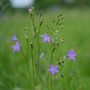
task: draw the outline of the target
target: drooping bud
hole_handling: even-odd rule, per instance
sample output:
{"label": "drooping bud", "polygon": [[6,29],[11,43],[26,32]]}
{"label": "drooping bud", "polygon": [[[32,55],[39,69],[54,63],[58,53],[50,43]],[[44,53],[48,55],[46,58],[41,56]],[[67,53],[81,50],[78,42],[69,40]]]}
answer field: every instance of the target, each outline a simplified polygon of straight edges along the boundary
{"label": "drooping bud", "polygon": [[29,10],[29,13],[32,18],[33,14],[34,8],[32,6]]}
{"label": "drooping bud", "polygon": [[33,43],[31,41],[30,46],[31,44],[31,49],[33,49]]}

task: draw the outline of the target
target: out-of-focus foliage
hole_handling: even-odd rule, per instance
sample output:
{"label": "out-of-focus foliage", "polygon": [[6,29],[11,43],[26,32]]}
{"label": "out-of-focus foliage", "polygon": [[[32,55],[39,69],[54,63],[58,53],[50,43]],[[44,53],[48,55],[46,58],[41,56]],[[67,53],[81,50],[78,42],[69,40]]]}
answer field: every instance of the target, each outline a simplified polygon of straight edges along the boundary
{"label": "out-of-focus foliage", "polygon": [[[90,0],[34,0],[34,4],[36,7],[43,8],[47,8],[55,5],[62,6],[90,6]],[[11,5],[10,0],[0,0],[0,11],[12,10],[12,6]]]}
{"label": "out-of-focus foliage", "polygon": [[71,6],[90,6],[90,0],[36,0],[35,3],[36,5],[42,8],[46,8],[50,6],[57,5]]}
{"label": "out-of-focus foliage", "polygon": [[0,10],[2,11],[11,10],[12,8],[10,3],[9,0],[0,0]]}
{"label": "out-of-focus foliage", "polygon": [[47,7],[55,5],[60,4],[60,1],[62,0],[36,0],[35,3],[38,7],[44,8],[48,8]]}
{"label": "out-of-focus foliage", "polygon": [[90,0],[75,0],[75,4],[77,5],[84,6],[90,6]]}
{"label": "out-of-focus foliage", "polygon": [[[62,11],[64,15],[64,21],[63,25],[64,27],[63,34],[65,41],[62,45],[61,43],[60,49],[61,53],[57,53],[57,55],[67,54],[65,53],[68,49],[69,48],[75,48],[75,50],[77,53],[77,57],[76,62],[71,62],[71,64],[67,64],[67,63],[69,60],[66,62],[63,70],[64,78],[60,78],[60,75],[58,79],[55,76],[55,85],[52,87],[54,87],[52,90],[90,90],[90,13],[89,9],[78,8],[70,9],[64,8]],[[5,18],[0,19],[0,73],[0,90],[35,90],[31,88],[29,81],[30,82],[28,79],[32,79],[28,73],[28,70],[26,64],[27,64],[26,61],[21,54],[21,52],[19,53],[12,53],[11,44],[11,38],[13,34],[16,34],[20,41],[21,41],[25,51],[27,51],[26,44],[23,45],[24,41],[26,43],[24,36],[23,30],[25,29],[29,29],[29,27],[31,31],[32,29],[30,16],[26,14],[22,14],[23,13],[19,14],[12,15],[6,15]],[[49,25],[47,24],[53,25],[52,20],[54,18],[55,18],[57,13],[53,11],[53,12],[48,11],[43,13],[43,17],[47,17],[44,19],[45,25]],[[46,56],[46,55],[50,55],[48,53],[52,52],[48,50],[53,47],[47,48],[48,44],[46,44],[42,46],[43,49],[44,47],[44,51],[47,50],[45,53],[45,59],[40,59],[40,61],[41,63],[46,62],[46,65],[49,64],[47,63],[49,59]],[[42,32],[48,29],[45,27],[41,27],[41,32],[44,33]],[[30,34],[29,40],[31,40],[31,33],[27,33],[29,36]],[[61,81],[59,85],[59,86],[58,85],[58,81],[59,80]],[[44,72],[44,68],[42,68],[42,72]],[[37,83],[37,87],[39,87],[38,82]],[[34,58],[38,56],[34,55]],[[28,58],[30,59],[30,64],[32,59]],[[40,89],[43,90],[48,90],[46,89]],[[44,81],[42,80],[47,79],[45,78],[41,80]],[[36,90],[41,90],[37,88]],[[60,35],[61,37],[61,33],[59,33]],[[59,87],[61,88],[59,89],[57,87]],[[40,18],[36,19],[39,20],[39,19]],[[57,59],[53,60],[56,61],[56,60]],[[76,69],[75,70],[75,71],[72,70]],[[42,76],[44,75],[43,73]],[[45,85],[47,84],[42,84]],[[36,24],[38,24],[37,22]],[[38,26],[37,27],[38,29]],[[31,50],[30,51],[31,53]],[[31,57],[31,54],[30,55]],[[55,88],[57,89],[54,89]]]}

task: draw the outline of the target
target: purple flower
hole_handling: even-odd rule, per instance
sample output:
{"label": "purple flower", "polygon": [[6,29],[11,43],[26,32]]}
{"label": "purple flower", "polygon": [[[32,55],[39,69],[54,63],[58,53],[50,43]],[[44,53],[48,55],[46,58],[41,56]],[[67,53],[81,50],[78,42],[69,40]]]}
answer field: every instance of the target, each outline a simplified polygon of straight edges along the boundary
{"label": "purple flower", "polygon": [[16,52],[20,51],[20,46],[22,45],[18,42],[16,42],[16,44],[12,46],[13,52]]}
{"label": "purple flower", "polygon": [[11,40],[13,41],[17,41],[17,39],[16,35],[14,35]]}
{"label": "purple flower", "polygon": [[67,55],[70,60],[75,60],[76,54],[74,51],[75,50],[69,50],[68,53],[68,55]]}
{"label": "purple flower", "polygon": [[43,43],[50,42],[50,36],[47,34],[45,34],[40,37],[42,37],[42,41]]}
{"label": "purple flower", "polygon": [[50,68],[48,69],[49,73],[50,71],[53,77],[55,74],[56,73],[60,71],[57,70],[58,66],[57,64],[56,66],[50,65]]}

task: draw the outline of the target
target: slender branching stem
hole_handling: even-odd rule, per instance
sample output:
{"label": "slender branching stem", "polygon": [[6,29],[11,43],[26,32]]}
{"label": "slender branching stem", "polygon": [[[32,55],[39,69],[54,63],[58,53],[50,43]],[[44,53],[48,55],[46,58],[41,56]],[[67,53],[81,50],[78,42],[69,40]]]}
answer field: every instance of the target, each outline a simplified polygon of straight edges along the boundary
{"label": "slender branching stem", "polygon": [[53,56],[55,49],[55,48],[54,46],[51,53],[51,56],[50,65],[53,61]]}
{"label": "slender branching stem", "polygon": [[20,49],[22,56],[23,54],[23,56],[26,61],[26,57],[25,54],[22,49],[22,48],[21,46],[21,51]]}
{"label": "slender branching stem", "polygon": [[34,64],[33,51],[33,44],[31,42],[30,46],[31,44],[31,53],[32,65],[32,70],[34,83],[34,88],[35,86],[35,81],[36,83],[35,75]]}
{"label": "slender branching stem", "polygon": [[41,81],[40,76],[40,69],[39,71],[40,65],[40,37],[39,39],[40,33],[40,26],[39,26],[37,39],[38,49],[38,73],[37,73],[39,77],[39,78]]}
{"label": "slender branching stem", "polygon": [[[23,51],[22,47],[21,46],[21,50],[20,50],[23,56],[26,61],[27,66],[29,74],[30,76],[30,71],[29,58],[29,51],[28,40],[26,40],[27,42],[27,54],[26,56],[24,52]],[[30,81],[31,81],[30,77],[29,80]]]}
{"label": "slender branching stem", "polygon": [[[49,77],[49,82],[48,80],[49,84],[48,83],[49,86],[49,90],[52,90],[52,76],[50,72]],[[53,60],[53,56],[55,49],[55,47],[53,47],[51,54],[51,59],[50,64],[52,64]]]}
{"label": "slender branching stem", "polygon": [[[29,56],[29,41],[30,40],[26,39],[27,47],[27,51],[26,58],[27,64],[29,75],[31,75],[30,71],[30,67]],[[30,77],[29,78],[30,80]]]}

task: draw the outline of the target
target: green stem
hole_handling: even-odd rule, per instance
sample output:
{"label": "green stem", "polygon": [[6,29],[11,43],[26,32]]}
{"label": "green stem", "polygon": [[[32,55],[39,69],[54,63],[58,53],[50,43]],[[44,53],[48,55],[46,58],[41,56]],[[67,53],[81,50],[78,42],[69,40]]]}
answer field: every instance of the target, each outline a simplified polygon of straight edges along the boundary
{"label": "green stem", "polygon": [[52,90],[52,76],[50,72],[48,75],[48,79],[47,83],[48,87],[48,90]]}
{"label": "green stem", "polygon": [[[23,56],[26,61],[27,66],[29,74],[30,76],[30,72],[29,61],[29,51],[28,40],[27,41],[27,55],[25,55],[22,49],[22,48],[21,46],[21,50],[20,50]],[[29,80],[31,81],[30,77]]]}
{"label": "green stem", "polygon": [[[39,45],[39,35],[38,37],[36,31],[35,20],[33,16],[32,18],[32,22],[34,35],[33,38],[33,42],[34,40],[35,44],[38,44],[38,51],[37,64],[36,68],[37,74],[35,82],[36,80],[37,82],[39,75],[39,56],[40,52]],[[32,63],[34,63],[33,61]]]}
{"label": "green stem", "polygon": [[52,90],[52,76],[51,74],[50,80],[51,84],[50,82],[50,90]]}
{"label": "green stem", "polygon": [[[27,56],[24,53],[21,47],[21,52],[25,60],[28,61],[28,59]],[[28,62],[26,64],[28,64]],[[28,69],[29,69],[29,68]],[[29,71],[29,70],[28,70]]]}
{"label": "green stem", "polygon": [[55,49],[55,47],[53,47],[51,54],[51,58],[50,65],[53,61],[53,56]]}
{"label": "green stem", "polygon": [[32,62],[32,66],[33,72],[32,70],[33,74],[34,86],[35,88],[35,81],[36,83],[35,74],[34,67],[34,63],[33,52],[33,44],[31,42],[31,54]]}
{"label": "green stem", "polygon": [[[52,76],[53,75],[49,74],[50,79],[49,80],[48,82],[50,83],[48,84],[49,86],[48,90],[52,90]],[[50,64],[52,64],[53,60],[53,56],[55,49],[55,47],[53,47],[51,54],[51,59]]]}
{"label": "green stem", "polygon": [[40,32],[40,28],[39,26],[38,35],[38,41],[37,39],[38,47],[38,73],[39,77],[40,77],[39,73],[40,75],[40,69],[39,71],[40,65],[40,58],[39,60],[40,56],[40,42],[39,38]]}
{"label": "green stem", "polygon": [[25,60],[26,60],[26,57],[22,49],[22,48],[21,46],[21,50],[20,50]]}
{"label": "green stem", "polygon": [[34,33],[34,37],[36,37],[36,29],[35,24],[34,17],[32,18],[32,22]]}
{"label": "green stem", "polygon": [[28,39],[26,40],[27,44],[27,57],[26,58],[27,64],[29,75],[31,74],[30,71],[30,67],[29,56],[29,43]]}
{"label": "green stem", "polygon": [[[35,25],[34,17],[32,17],[33,32],[34,31],[33,41],[35,42],[36,45],[39,42],[37,40],[36,26]],[[38,64],[38,66],[36,66],[36,70],[37,70],[37,76],[36,76],[36,80],[37,80],[37,78],[39,75],[38,75],[39,67],[38,66],[40,65]],[[37,61],[39,61],[39,56],[38,56],[38,60]],[[38,63],[40,63],[38,62]],[[39,52],[39,51],[38,51]]]}
{"label": "green stem", "polygon": [[50,83],[49,76],[50,78],[50,74],[49,72],[47,82],[47,86],[48,90],[50,90]]}

